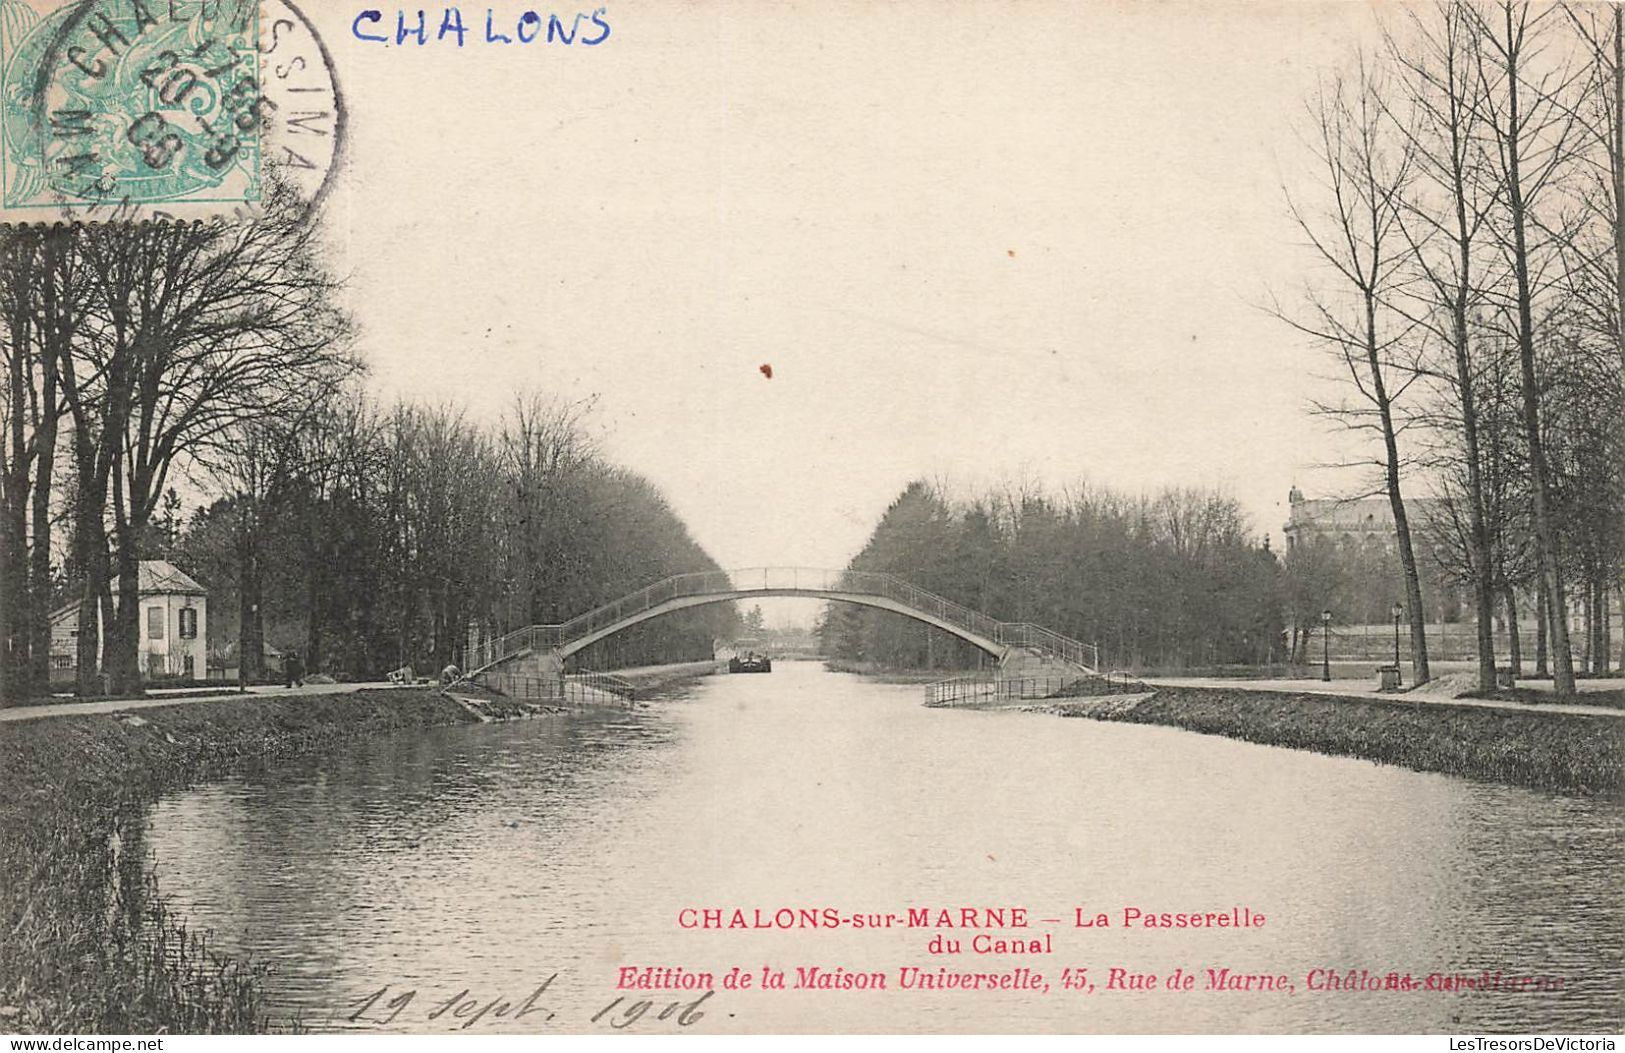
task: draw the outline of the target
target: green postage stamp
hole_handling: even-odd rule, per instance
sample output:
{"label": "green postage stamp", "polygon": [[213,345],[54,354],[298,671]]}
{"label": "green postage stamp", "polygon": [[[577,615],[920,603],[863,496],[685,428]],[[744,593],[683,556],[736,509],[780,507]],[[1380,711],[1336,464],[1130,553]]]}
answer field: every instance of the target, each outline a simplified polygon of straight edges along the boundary
{"label": "green postage stamp", "polygon": [[[264,198],[269,168],[281,167],[307,198],[319,194],[336,158],[342,115],[331,67],[320,41],[293,5],[245,0],[78,0],[50,7],[21,0],[0,0],[0,147],[3,151],[0,220],[12,222],[100,221],[160,217],[195,219],[252,213]],[[297,84],[272,71],[298,70]],[[295,50],[308,52],[299,62],[287,61]]]}

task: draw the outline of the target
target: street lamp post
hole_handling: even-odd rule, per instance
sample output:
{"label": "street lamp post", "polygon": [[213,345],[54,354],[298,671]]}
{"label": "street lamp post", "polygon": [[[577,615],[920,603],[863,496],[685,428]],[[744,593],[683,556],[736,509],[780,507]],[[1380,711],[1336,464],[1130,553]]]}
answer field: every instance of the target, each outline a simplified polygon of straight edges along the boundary
{"label": "street lamp post", "polygon": [[1331,681],[1329,661],[1329,626],[1332,616],[1331,610],[1323,610],[1321,617],[1323,625],[1323,674],[1322,679],[1325,683]]}
{"label": "street lamp post", "polygon": [[1393,663],[1396,679],[1396,687],[1403,682],[1400,673],[1400,622],[1404,612],[1404,607],[1396,601],[1392,607],[1391,611],[1394,621],[1394,659]]}

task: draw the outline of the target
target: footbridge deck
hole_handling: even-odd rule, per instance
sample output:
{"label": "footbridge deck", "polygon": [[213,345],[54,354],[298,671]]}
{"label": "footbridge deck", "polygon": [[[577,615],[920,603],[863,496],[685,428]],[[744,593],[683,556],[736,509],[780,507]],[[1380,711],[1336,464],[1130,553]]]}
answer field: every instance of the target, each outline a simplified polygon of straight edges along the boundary
{"label": "footbridge deck", "polygon": [[1030,623],[1002,621],[916,587],[889,573],[787,567],[689,573],[666,578],[563,623],[531,626],[485,642],[470,654],[467,663],[472,673],[478,674],[526,654],[548,653],[562,659],[634,625],[671,612],[719,602],[780,596],[802,597],[849,603],[886,610],[929,624],[969,642],[1003,662],[1014,652],[1026,652],[1094,672],[1098,667],[1098,648]]}

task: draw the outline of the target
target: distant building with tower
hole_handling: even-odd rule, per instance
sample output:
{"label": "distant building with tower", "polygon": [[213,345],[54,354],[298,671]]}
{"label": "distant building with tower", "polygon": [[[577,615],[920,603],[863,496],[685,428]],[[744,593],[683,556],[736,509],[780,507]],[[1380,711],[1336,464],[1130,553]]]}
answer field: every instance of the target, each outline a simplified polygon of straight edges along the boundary
{"label": "distant building with tower", "polygon": [[[1387,497],[1306,499],[1299,487],[1293,486],[1289,492],[1289,518],[1282,528],[1288,551],[1315,538],[1325,538],[1343,548],[1377,546],[1397,551],[1397,538],[1392,507]],[[1440,502],[1430,498],[1410,498],[1404,502],[1415,542],[1417,532],[1438,509]]]}

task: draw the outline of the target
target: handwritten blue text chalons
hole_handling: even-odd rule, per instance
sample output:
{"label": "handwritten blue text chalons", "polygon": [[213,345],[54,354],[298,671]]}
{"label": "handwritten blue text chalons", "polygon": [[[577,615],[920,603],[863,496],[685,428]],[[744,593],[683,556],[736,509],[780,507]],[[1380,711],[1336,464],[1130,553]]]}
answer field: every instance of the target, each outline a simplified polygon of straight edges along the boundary
{"label": "handwritten blue text chalons", "polygon": [[543,15],[531,9],[515,15],[503,15],[488,7],[482,19],[472,14],[467,20],[459,7],[444,7],[434,11],[397,9],[389,15],[378,9],[361,10],[352,22],[352,34],[356,39],[370,43],[399,47],[440,45],[462,47],[473,44],[488,45],[528,45],[533,43],[596,46],[606,42],[611,32],[605,7],[564,16],[557,14]]}

